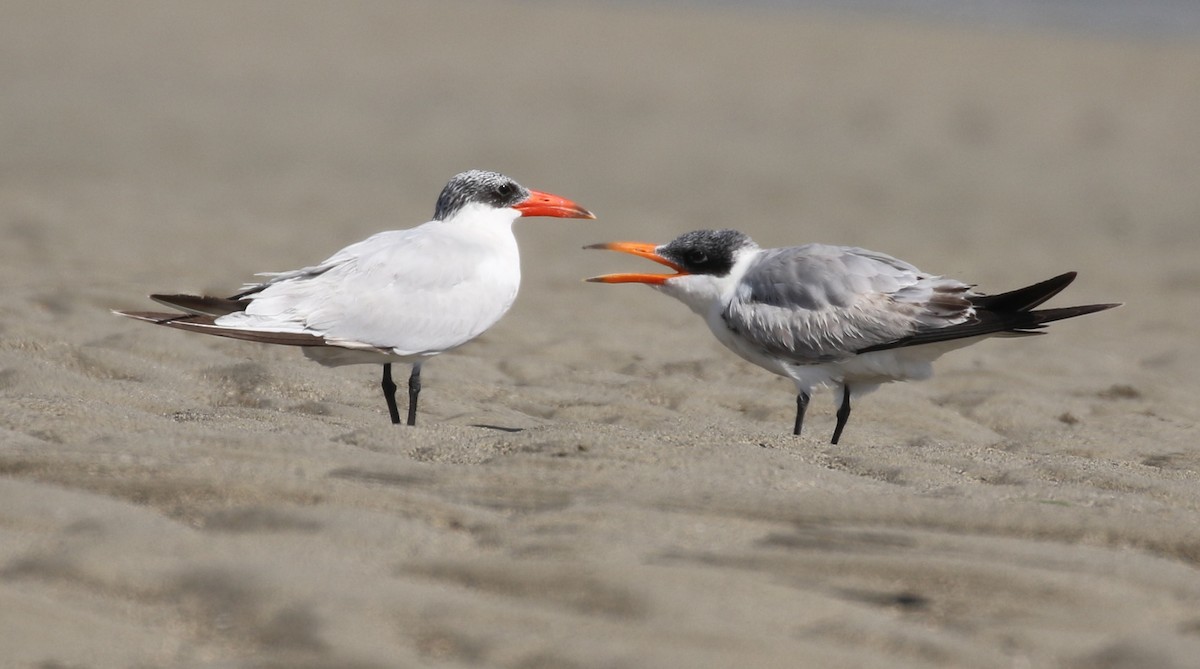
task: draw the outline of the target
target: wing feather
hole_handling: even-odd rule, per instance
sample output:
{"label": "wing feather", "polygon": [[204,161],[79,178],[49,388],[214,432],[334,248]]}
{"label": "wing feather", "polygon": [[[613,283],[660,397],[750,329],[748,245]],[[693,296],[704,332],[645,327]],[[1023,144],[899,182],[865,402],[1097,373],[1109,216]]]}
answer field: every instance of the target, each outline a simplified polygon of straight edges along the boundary
{"label": "wing feather", "polygon": [[442,351],[467,342],[488,328],[505,313],[517,295],[516,281],[508,285],[495,279],[502,274],[490,265],[495,252],[478,252],[479,262],[450,261],[442,256],[447,248],[471,258],[473,240],[456,238],[451,244],[443,236],[459,234],[437,222],[409,230],[382,232],[339,252],[321,264],[292,272],[273,274],[266,283],[246,287],[242,294],[249,302],[244,311],[217,318],[217,325],[242,329],[311,334],[339,346],[388,348],[403,356]]}
{"label": "wing feather", "polygon": [[113,311],[118,315],[178,329],[261,343],[297,346],[324,346],[328,343],[320,337],[311,334],[274,332],[232,328],[219,326],[211,315],[199,314],[186,314],[163,312],[126,311]]}
{"label": "wing feather", "polygon": [[888,255],[851,247],[814,244],[771,250],[763,252],[748,269],[722,316],[727,326],[765,352],[803,365],[845,359],[860,350],[898,340],[922,330],[943,328],[968,321],[973,317],[969,284],[921,272],[917,267]]}

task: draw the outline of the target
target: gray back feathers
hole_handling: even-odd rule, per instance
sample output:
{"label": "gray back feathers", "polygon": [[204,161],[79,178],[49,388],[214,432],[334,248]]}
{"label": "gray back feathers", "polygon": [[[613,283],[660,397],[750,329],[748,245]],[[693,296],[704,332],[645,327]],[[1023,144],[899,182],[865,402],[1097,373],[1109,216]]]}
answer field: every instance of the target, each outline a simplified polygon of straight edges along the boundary
{"label": "gray back feathers", "polygon": [[925,274],[910,264],[887,255],[850,247],[811,244],[764,251],[749,267],[734,298],[727,305],[722,317],[730,328],[770,354],[801,364],[825,362],[848,357],[861,349],[900,339],[923,329],[940,328],[970,320],[973,315],[968,284]]}

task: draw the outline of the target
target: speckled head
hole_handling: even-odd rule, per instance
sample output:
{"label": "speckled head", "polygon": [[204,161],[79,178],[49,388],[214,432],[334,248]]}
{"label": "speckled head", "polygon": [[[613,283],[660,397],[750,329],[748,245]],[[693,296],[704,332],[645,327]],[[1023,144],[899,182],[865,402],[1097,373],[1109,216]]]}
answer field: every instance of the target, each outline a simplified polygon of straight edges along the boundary
{"label": "speckled head", "polygon": [[701,230],[686,233],[663,245],[641,242],[615,242],[592,245],[584,248],[604,249],[627,253],[651,260],[674,270],[676,274],[626,273],[602,275],[587,280],[605,283],[642,283],[661,287],[672,280],[691,276],[721,278],[729,275],[738,261],[739,254],[745,249],[758,249],[757,245],[746,234],[733,230]]}
{"label": "speckled head", "polygon": [[470,170],[454,176],[446,185],[439,196],[434,214],[434,220],[445,221],[452,218],[469,205],[476,204],[498,209],[509,208],[517,210],[519,216],[545,216],[565,218],[596,218],[592,213],[571,201],[558,196],[526,188],[507,176],[494,172],[482,170]]}
{"label": "speckled head", "polygon": [[659,255],[677,265],[686,273],[722,276],[729,274],[735,264],[737,252],[744,248],[756,246],[749,236],[739,231],[730,229],[720,230],[701,230],[689,232],[656,249]]}
{"label": "speckled head", "polygon": [[468,204],[479,203],[498,208],[512,207],[528,198],[531,192],[507,176],[494,172],[482,170],[470,170],[458,174],[451,178],[442,191],[437,201],[434,214],[434,220],[446,220],[452,217]]}

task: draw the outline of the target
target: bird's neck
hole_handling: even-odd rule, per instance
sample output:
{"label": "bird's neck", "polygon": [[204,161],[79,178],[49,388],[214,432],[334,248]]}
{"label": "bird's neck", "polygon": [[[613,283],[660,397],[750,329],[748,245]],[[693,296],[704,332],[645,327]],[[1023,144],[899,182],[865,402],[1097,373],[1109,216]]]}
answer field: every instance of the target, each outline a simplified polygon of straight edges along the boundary
{"label": "bird's neck", "polygon": [[498,208],[475,204],[467,204],[451,217],[436,222],[445,234],[461,237],[466,244],[478,244],[492,247],[499,251],[515,250],[516,243],[512,228],[514,222],[521,215],[516,210],[509,208]]}
{"label": "bird's neck", "polygon": [[689,274],[670,279],[657,288],[686,304],[694,312],[706,318],[715,310],[719,312],[734,297],[740,280],[753,260],[757,252],[756,248],[739,253],[730,272],[723,276],[717,276],[702,274]]}
{"label": "bird's neck", "polygon": [[726,289],[723,281],[715,276],[697,274],[680,276],[669,280],[661,285],[655,287],[687,305],[695,313],[707,317],[709,311],[717,304],[721,302],[721,298]]}

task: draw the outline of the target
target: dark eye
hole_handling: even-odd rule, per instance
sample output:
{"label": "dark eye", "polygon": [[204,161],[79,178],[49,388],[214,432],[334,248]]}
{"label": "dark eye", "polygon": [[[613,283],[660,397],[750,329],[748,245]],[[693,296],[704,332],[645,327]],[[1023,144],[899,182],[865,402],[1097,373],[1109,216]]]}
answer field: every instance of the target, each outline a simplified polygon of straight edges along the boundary
{"label": "dark eye", "polygon": [[703,251],[695,250],[689,252],[687,255],[687,260],[690,264],[699,265],[706,263],[709,259],[708,255]]}
{"label": "dark eye", "polygon": [[516,190],[515,186],[511,183],[505,183],[497,186],[497,194],[503,198],[510,198],[515,194]]}

